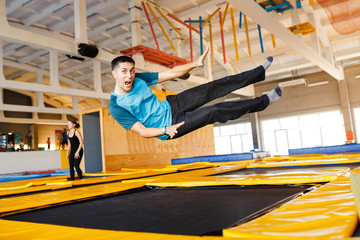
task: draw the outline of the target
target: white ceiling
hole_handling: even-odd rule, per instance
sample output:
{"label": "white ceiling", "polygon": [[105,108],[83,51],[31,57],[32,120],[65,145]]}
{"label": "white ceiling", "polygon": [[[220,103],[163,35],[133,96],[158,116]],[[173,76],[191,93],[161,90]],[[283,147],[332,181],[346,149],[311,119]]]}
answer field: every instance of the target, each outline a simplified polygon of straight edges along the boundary
{"label": "white ceiling", "polygon": [[[346,35],[342,35],[336,32],[330,23],[328,17],[316,0],[314,6],[310,6],[307,0],[302,1],[302,8],[290,10],[280,14],[273,11],[268,13],[251,4],[257,4],[249,0],[229,0],[230,6],[234,8],[234,13],[239,60],[236,60],[235,49],[230,12],[226,16],[224,27],[225,45],[227,64],[223,62],[219,15],[215,14],[211,21],[214,49],[215,64],[211,68],[214,79],[233,73],[244,71],[259,65],[270,55],[275,57],[274,63],[267,72],[267,81],[285,80],[324,70],[334,77],[343,67],[360,64],[360,31]],[[6,0],[6,14],[8,22],[11,26],[73,42],[75,37],[74,16],[74,5],[73,0]],[[86,0],[87,32],[89,43],[97,46],[100,50],[115,54],[132,46],[132,35],[131,30],[132,22],[129,9],[130,0]],[[3,39],[4,75],[6,79],[30,82],[36,82],[36,75],[28,70],[24,66],[41,70],[46,75],[49,70],[49,51],[38,47],[26,45],[3,38],[0,32],[0,40]],[[200,16],[204,20],[218,8],[224,13],[226,1],[220,0],[151,0],[150,4],[153,8],[157,6],[164,14],[169,13],[184,21],[190,18],[198,20]],[[69,59],[65,54],[59,52],[59,79],[62,87],[75,87],[81,89],[94,89],[94,84],[91,58],[81,61]],[[175,45],[179,37],[168,23],[155,11],[163,27],[169,34],[176,47],[181,50],[176,54],[151,15],[151,21],[162,52],[174,55],[179,54],[183,58],[190,60],[190,46],[183,40],[179,40],[179,45]],[[141,9],[141,33],[142,45],[156,49],[156,45],[144,11]],[[294,40],[293,35],[285,28],[309,21],[317,28],[315,33],[304,36],[298,34]],[[114,86],[109,63],[103,62],[101,66],[101,74],[102,88],[104,92],[110,93]],[[184,81],[172,81],[164,84],[162,88],[175,92],[179,92],[195,85],[195,83]],[[45,94],[43,99],[65,106],[72,106],[72,97],[56,94]],[[80,111],[102,105],[99,100],[82,97],[78,99]],[[242,28],[239,28],[239,14],[241,10],[247,16],[251,51],[250,57],[247,46],[244,21],[242,18]],[[193,33],[193,44],[195,57],[200,55],[199,34]],[[184,26],[169,18],[185,37],[189,40],[189,31]],[[261,52],[257,23],[263,26],[261,30],[265,53]],[[203,37],[206,45],[210,42],[208,23],[203,29]],[[191,71],[192,75],[207,77],[203,68]],[[276,48],[273,47],[270,31],[274,33],[276,41]],[[141,1],[136,1],[136,5],[142,8]],[[44,84],[50,80],[44,77]],[[192,26],[198,29],[198,23]],[[294,7],[295,0],[290,0]]]}

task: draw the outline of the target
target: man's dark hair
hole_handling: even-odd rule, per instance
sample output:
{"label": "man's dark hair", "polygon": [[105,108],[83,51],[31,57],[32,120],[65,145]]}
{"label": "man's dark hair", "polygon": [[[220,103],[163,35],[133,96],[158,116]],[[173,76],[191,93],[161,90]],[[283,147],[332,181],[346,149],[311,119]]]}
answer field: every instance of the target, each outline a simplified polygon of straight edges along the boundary
{"label": "man's dark hair", "polygon": [[111,64],[112,70],[114,70],[118,64],[124,62],[133,63],[135,66],[135,62],[131,57],[127,56],[119,56],[112,60]]}

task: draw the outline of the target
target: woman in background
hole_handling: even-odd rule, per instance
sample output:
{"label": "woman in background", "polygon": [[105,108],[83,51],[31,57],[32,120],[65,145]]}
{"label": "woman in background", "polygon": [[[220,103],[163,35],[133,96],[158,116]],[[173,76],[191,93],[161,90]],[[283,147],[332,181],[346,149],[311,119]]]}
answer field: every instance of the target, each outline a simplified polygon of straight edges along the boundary
{"label": "woman in background", "polygon": [[80,164],[83,154],[83,139],[80,132],[76,130],[80,127],[80,126],[77,120],[69,120],[68,123],[68,127],[69,129],[67,137],[68,139],[68,145],[67,156],[69,161],[70,171],[70,179],[68,180],[75,180],[75,176],[74,169],[75,167],[79,179],[83,178],[81,169],[80,168]]}

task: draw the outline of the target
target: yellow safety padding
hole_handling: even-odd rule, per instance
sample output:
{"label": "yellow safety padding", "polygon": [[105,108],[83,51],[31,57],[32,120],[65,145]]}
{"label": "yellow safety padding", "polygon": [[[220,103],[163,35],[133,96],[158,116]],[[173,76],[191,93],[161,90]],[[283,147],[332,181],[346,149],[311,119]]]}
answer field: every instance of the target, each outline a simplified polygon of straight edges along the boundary
{"label": "yellow safety padding", "polygon": [[291,239],[310,239],[320,237],[330,239],[341,239],[347,237],[351,237],[358,223],[355,204],[350,185],[349,170],[337,179],[293,200],[269,213],[242,225],[223,230],[224,236],[229,237],[262,238],[270,239],[281,237],[287,237]]}
{"label": "yellow safety padding", "polygon": [[[200,162],[200,163],[181,164],[176,166],[172,165],[155,166],[138,168],[123,168],[122,171],[116,172],[88,173],[84,173],[84,176],[91,176],[97,178],[86,178],[79,180],[68,182],[64,176],[60,176],[37,179],[31,179],[2,183],[0,185],[0,196],[42,191],[47,190],[52,190],[74,186],[88,185],[93,184],[111,182],[131,178],[140,178],[161,174],[173,173],[180,170],[192,170],[201,169],[196,171],[190,171],[183,174],[202,176],[246,168],[244,164],[229,167],[219,168],[210,168],[220,165],[217,163]],[[226,165],[233,165],[240,162],[227,162]],[[130,182],[136,182],[134,180]]]}
{"label": "yellow safety padding", "polygon": [[[185,181],[196,178],[203,179],[199,181],[205,180],[201,177],[227,172],[234,171],[245,169],[246,165],[246,164],[241,163],[243,164],[237,164],[222,166],[215,167],[202,169],[178,173],[170,175],[155,177],[157,178],[151,177],[139,179],[126,180],[122,181],[125,183],[130,182],[144,182],[149,186],[153,186],[149,183],[156,182],[162,182],[175,181],[173,180],[180,182]],[[208,163],[211,164],[213,163]]]}
{"label": "yellow safety padding", "polygon": [[359,158],[360,160],[360,154],[332,154],[328,155],[324,154],[305,154],[303,155],[294,155],[284,156],[280,156],[269,158],[264,158],[261,160],[266,161],[285,161],[304,160],[311,160],[330,159],[334,159]]}
{"label": "yellow safety padding", "polygon": [[249,168],[260,168],[281,167],[306,166],[319,165],[340,164],[347,164],[360,163],[360,159],[351,159],[345,158],[339,159],[329,159],[309,160],[299,160],[275,162],[268,161],[264,162],[257,162],[251,163],[246,167]]}
{"label": "yellow safety padding", "polygon": [[216,162],[212,164],[217,164],[219,166],[224,166],[238,164],[247,164],[262,161],[259,159],[252,159],[248,160],[244,160],[236,161],[220,162]]}
{"label": "yellow safety padding", "polygon": [[4,188],[5,187],[0,188],[0,191],[16,190],[27,188],[33,185],[33,183],[31,182],[29,183],[28,183],[24,185],[17,186]]}
{"label": "yellow safety padding", "polygon": [[96,197],[100,196],[119,192],[127,190],[144,186],[144,183],[137,182],[135,183],[112,183],[92,186],[84,187],[80,189],[70,189],[61,191],[57,191],[35,194],[37,195],[18,196],[0,199],[0,217],[3,216],[18,212],[26,211],[30,209],[34,209],[41,208],[56,204],[62,204],[67,203],[73,201],[77,201]]}
{"label": "yellow safety padding", "polygon": [[61,178],[57,177],[54,181],[52,178],[27,180],[27,183],[22,180],[9,183],[0,189],[0,196],[4,196],[17,194],[35,192],[47,190],[52,190],[70,187],[75,186],[79,186],[110,182],[119,181],[125,179],[129,179],[147,177],[155,175],[173,173],[177,171],[177,169],[165,168],[161,170],[157,169],[145,171],[141,170],[136,172],[124,172],[112,173],[111,175],[101,174],[83,174],[86,176],[97,176],[99,177],[88,178],[84,178],[80,180],[68,181],[62,176]]}
{"label": "yellow safety padding", "polygon": [[9,186],[0,188],[0,196],[5,196],[17,194],[21,194],[26,193],[43,191],[48,190],[52,190],[65,188],[73,186],[71,182],[66,182],[66,179],[59,179],[54,181],[46,182],[36,182],[22,183],[18,183],[18,185],[15,185],[16,182],[14,182]]}
{"label": "yellow safety padding", "polygon": [[141,182],[147,185],[149,183],[155,181],[159,181],[163,178],[159,177],[161,178],[147,178],[137,179],[123,180],[122,183],[128,183]]}
{"label": "yellow safety padding", "polygon": [[64,183],[60,185],[56,184],[52,184],[40,186],[31,186],[26,188],[20,189],[16,189],[0,191],[0,196],[2,196],[2,197],[11,195],[28,193],[32,193],[49,190],[53,190],[65,188],[72,187],[72,183],[70,182],[62,182]]}
{"label": "yellow safety padding", "polygon": [[114,176],[124,175],[133,174],[134,172],[138,173],[145,172],[145,170],[140,170],[128,171],[124,171],[120,170],[122,171],[107,172],[93,173],[83,173],[83,176],[99,177]]}
{"label": "yellow safety padding", "polygon": [[230,238],[216,237],[206,237],[164,234],[150,233],[140,232],[118,231],[106,230],[92,229],[61,226],[46,224],[33,223],[17,221],[4,220],[0,220],[0,239],[43,239],[60,240],[67,239],[71,240],[73,239],[100,240],[104,239],[109,240],[159,240],[205,240],[228,239]]}
{"label": "yellow safety padding", "polygon": [[140,171],[138,170],[146,171],[158,169],[160,170],[163,169],[170,169],[183,170],[181,171],[188,170],[194,170],[200,168],[212,167],[220,165],[218,163],[200,162],[195,162],[193,163],[184,164],[170,165],[150,166],[146,167],[142,167],[126,168],[121,168],[121,170],[126,171]]}
{"label": "yellow safety padding", "polygon": [[67,158],[67,150],[60,150],[60,155],[61,165],[61,169],[69,169],[69,160]]}
{"label": "yellow safety padding", "polygon": [[68,182],[69,181],[65,182],[52,182],[45,184],[48,186],[61,186],[59,187],[66,186],[72,186],[72,182]]}
{"label": "yellow safety padding", "polygon": [[31,183],[34,185],[43,185],[47,183],[48,182],[64,181],[65,178],[66,180],[66,176],[55,176],[53,177],[47,177],[41,178],[27,179],[15,181],[8,182],[4,182],[0,183],[0,188],[10,188],[14,187],[21,186]]}
{"label": "yellow safety padding", "polygon": [[245,169],[247,165],[247,163],[237,162],[237,164],[234,164],[221,166],[210,168],[201,169],[192,171],[190,171],[179,173],[176,174],[176,177],[188,177],[186,176],[195,177],[200,177],[217,174]]}
{"label": "yellow safety padding", "polygon": [[241,185],[265,185],[304,184],[308,184],[333,181],[340,176],[350,171],[348,170],[350,169],[344,168],[343,169],[325,170],[319,170],[289,173],[279,173],[259,175],[236,175],[218,176],[204,177],[180,176],[176,175],[152,181],[147,184],[148,186],[165,187],[186,187],[209,186],[218,186]]}
{"label": "yellow safety padding", "polygon": [[177,169],[161,169],[163,170],[154,169],[154,170],[133,172],[128,172],[120,173],[116,175],[109,176],[105,176],[93,178],[84,178],[80,180],[71,181],[74,186],[88,185],[91,184],[104,183],[118,181],[126,179],[129,179],[147,177],[155,175],[173,173],[177,172]]}
{"label": "yellow safety padding", "polygon": [[[176,166],[180,171],[193,170],[202,168],[206,168],[215,167],[219,165],[220,164],[215,163],[203,162],[194,162],[196,163],[182,164],[176,165]],[[173,166],[175,165],[171,165],[169,166]]]}
{"label": "yellow safety padding", "polygon": [[121,168],[121,171],[109,171],[98,173],[86,173],[86,176],[98,176],[111,175],[115,175],[128,174],[134,172],[140,172],[153,171],[158,172],[172,170],[170,171],[186,170],[190,170],[199,168],[210,167],[215,165],[204,162],[199,162],[201,163],[182,164],[178,165],[165,165],[147,166],[139,167],[125,168]]}

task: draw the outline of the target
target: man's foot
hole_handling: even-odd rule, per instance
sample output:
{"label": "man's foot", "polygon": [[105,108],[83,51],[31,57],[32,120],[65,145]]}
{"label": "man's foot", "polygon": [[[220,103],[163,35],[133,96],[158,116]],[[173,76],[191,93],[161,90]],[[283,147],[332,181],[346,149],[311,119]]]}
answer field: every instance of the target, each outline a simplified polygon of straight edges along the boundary
{"label": "man's foot", "polygon": [[280,87],[275,87],[274,89],[270,91],[267,95],[269,99],[270,103],[268,104],[271,104],[277,101],[278,101],[282,94],[282,89],[281,91]]}
{"label": "man's foot", "polygon": [[74,181],[76,179],[72,178],[67,178],[67,181]]}
{"label": "man's foot", "polygon": [[267,59],[262,65],[266,71],[268,69],[273,61],[273,57],[271,56],[270,55]]}

